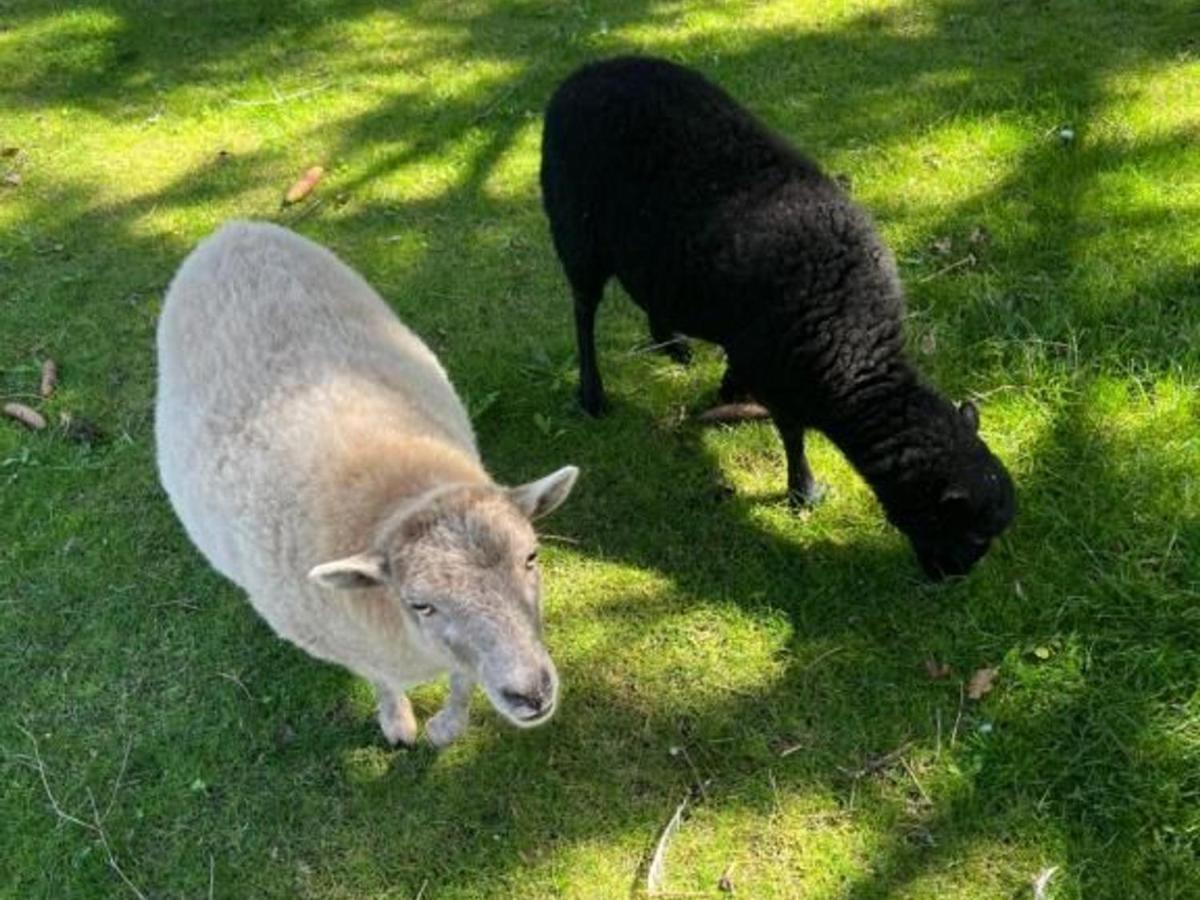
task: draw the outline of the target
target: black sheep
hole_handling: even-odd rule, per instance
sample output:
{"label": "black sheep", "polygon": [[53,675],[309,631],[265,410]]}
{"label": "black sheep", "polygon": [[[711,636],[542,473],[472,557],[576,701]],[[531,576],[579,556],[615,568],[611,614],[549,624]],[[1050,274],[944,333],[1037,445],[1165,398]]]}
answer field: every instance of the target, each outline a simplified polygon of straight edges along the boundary
{"label": "black sheep", "polygon": [[798,503],[814,503],[821,493],[804,456],[804,431],[814,427],[829,436],[875,491],[890,521],[908,536],[926,573],[933,577],[967,572],[1015,516],[1015,493],[1008,473],[977,435],[978,411],[969,403],[956,407],[923,382],[904,354],[902,337],[903,295],[894,261],[867,216],[840,187],[720,89],[692,70],[655,58],[620,57],[584,66],[559,85],[547,108],[542,151],[541,186],[555,246],[574,296],[583,407],[598,416],[607,405],[595,360],[594,317],[605,283],[613,275],[647,313],[653,340],[667,344],[680,332],[722,345],[729,361],[721,393],[749,392],[769,409],[787,450],[789,495]]}

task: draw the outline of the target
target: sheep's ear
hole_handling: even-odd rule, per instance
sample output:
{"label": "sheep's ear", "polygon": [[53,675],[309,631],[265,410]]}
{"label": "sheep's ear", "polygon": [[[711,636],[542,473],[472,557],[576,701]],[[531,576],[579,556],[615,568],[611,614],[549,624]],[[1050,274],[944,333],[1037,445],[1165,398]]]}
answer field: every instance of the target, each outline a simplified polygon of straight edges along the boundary
{"label": "sheep's ear", "polygon": [[377,553],[363,553],[318,565],[308,572],[308,578],[324,587],[332,589],[361,589],[381,586],[387,579],[389,574],[386,557]]}
{"label": "sheep's ear", "polygon": [[962,401],[959,406],[959,412],[963,419],[971,428],[974,432],[978,432],[980,425],[980,418],[978,410],[974,403],[970,401]]}
{"label": "sheep's ear", "polygon": [[517,487],[509,489],[508,493],[510,498],[527,517],[532,520],[546,515],[553,511],[564,502],[571,491],[579,473],[579,469],[574,466],[566,466],[539,480]]}

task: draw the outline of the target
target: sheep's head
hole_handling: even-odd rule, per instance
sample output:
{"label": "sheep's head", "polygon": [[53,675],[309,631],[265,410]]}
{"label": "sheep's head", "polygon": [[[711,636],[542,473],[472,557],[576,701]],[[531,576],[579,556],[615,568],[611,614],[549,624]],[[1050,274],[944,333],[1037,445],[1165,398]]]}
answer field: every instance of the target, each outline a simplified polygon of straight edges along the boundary
{"label": "sheep's head", "polygon": [[466,674],[481,684],[495,708],[515,725],[528,728],[548,720],[556,706],[558,682],[555,668],[542,642],[542,610],[536,536],[530,521],[553,511],[566,499],[579,473],[575,467],[566,467],[540,480],[510,490],[490,485],[458,486],[435,491],[401,511],[382,529],[376,547],[364,553],[314,567],[309,578],[331,588],[383,588],[381,602],[390,603],[414,641],[452,670]]}
{"label": "sheep's head", "polygon": [[899,497],[886,504],[890,520],[908,536],[924,572],[933,579],[966,574],[988,551],[993,540],[1009,526],[1016,512],[1015,490],[1011,478],[1001,463],[978,436],[979,414],[973,404],[967,402],[955,408],[947,404],[951,411],[944,422],[948,446],[935,456],[908,481]]}

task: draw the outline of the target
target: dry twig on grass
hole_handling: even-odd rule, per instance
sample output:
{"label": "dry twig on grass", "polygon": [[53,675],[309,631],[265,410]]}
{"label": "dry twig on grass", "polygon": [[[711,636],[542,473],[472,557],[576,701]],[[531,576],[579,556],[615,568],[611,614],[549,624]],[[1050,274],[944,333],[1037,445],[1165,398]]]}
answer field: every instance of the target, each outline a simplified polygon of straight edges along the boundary
{"label": "dry twig on grass", "polygon": [[101,816],[90,788],[86,790],[92,810],[92,821],[88,822],[68,812],[61,806],[50,785],[45,765],[40,754],[40,748],[34,735],[20,724],[16,726],[30,742],[33,750],[33,757],[16,756],[37,772],[47,798],[55,815],[61,820],[73,824],[90,832],[98,838],[105,852],[110,867],[139,900],[146,900],[146,896],[131,880],[118,863],[103,825],[103,821],[111,810],[127,764],[131,741],[127,745],[124,759],[105,814]]}
{"label": "dry twig on grass", "polygon": [[647,893],[652,895],[660,893],[665,877],[665,860],[670,841],[678,830],[682,822],[684,813],[690,802],[690,797],[685,797],[675,810],[672,816],[663,829],[653,851],[647,871],[646,886]]}
{"label": "dry twig on grass", "polygon": [[907,741],[895,749],[880,756],[869,758],[860,768],[852,770],[839,766],[837,767],[842,773],[856,781],[866,776],[882,771],[902,756],[912,745],[912,741]]}

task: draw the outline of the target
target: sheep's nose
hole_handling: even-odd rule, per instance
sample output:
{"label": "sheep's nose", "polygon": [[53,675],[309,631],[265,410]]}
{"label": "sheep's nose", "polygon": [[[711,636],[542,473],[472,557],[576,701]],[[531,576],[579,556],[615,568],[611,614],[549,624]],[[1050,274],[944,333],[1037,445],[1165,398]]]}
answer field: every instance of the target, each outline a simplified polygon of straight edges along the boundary
{"label": "sheep's nose", "polygon": [[549,670],[542,670],[539,676],[537,685],[531,689],[522,690],[502,689],[501,695],[505,701],[514,707],[527,709],[530,713],[523,718],[535,718],[543,714],[551,704],[553,697],[553,680]]}

